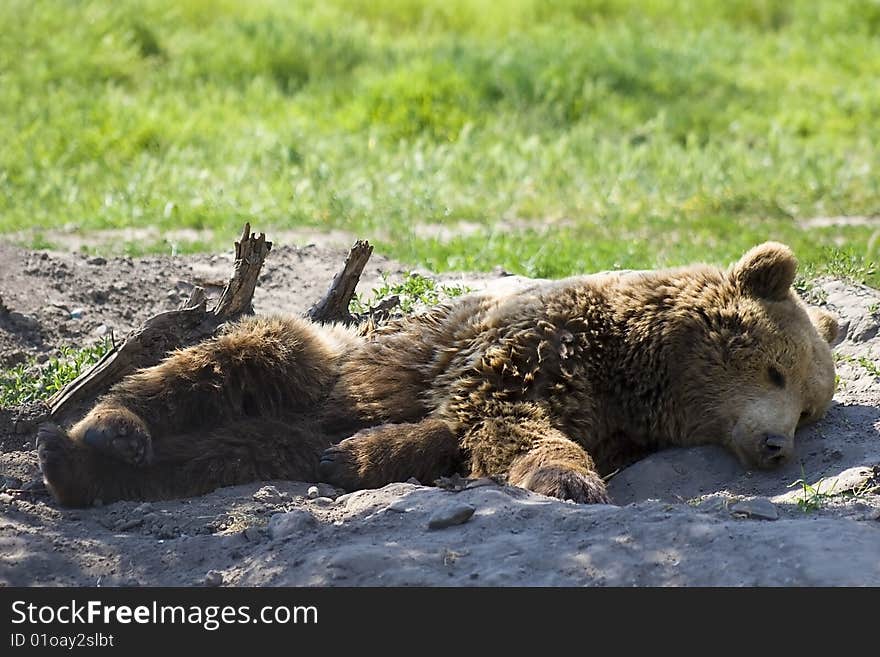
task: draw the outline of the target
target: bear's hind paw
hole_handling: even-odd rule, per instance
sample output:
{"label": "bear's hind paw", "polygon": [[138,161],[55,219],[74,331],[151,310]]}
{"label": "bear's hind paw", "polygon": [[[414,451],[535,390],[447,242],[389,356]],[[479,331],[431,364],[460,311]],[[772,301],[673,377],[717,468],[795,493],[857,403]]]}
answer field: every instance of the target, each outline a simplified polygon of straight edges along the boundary
{"label": "bear's hind paw", "polygon": [[36,446],[41,471],[47,487],[60,504],[67,506],[89,506],[93,501],[93,496],[81,485],[88,478],[83,471],[81,450],[75,446],[59,427],[53,424],[44,424],[39,427],[36,440]]}
{"label": "bear's hind paw", "polygon": [[84,445],[130,465],[141,466],[150,464],[153,459],[153,451],[152,440],[146,428],[137,417],[126,411],[115,413],[102,413],[91,419],[84,429],[81,440]]}

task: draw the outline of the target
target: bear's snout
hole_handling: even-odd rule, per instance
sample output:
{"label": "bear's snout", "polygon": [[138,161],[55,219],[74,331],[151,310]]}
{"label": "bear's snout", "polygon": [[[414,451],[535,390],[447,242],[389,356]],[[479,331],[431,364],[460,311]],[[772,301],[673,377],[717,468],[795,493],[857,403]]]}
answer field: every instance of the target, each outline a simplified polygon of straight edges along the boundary
{"label": "bear's snout", "polygon": [[758,465],[765,468],[772,468],[782,464],[790,455],[793,449],[793,441],[783,434],[768,433],[763,436],[763,440],[760,446],[759,461]]}

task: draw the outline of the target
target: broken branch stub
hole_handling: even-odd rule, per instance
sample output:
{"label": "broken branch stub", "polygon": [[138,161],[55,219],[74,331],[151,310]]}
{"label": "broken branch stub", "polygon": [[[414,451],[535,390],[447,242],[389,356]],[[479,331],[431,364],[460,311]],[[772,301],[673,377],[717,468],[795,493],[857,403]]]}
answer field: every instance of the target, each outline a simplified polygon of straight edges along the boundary
{"label": "broken branch stub", "polygon": [[81,405],[94,399],[123,377],[139,369],[157,364],[172,350],[193,344],[215,333],[220,326],[243,315],[253,313],[252,298],[263,263],[272,246],[265,238],[265,234],[250,234],[250,224],[246,222],[239,241],[235,243],[236,257],[232,275],[216,305],[207,311],[207,298],[202,288],[195,287],[188,298],[178,309],[160,313],[150,318],[140,327],[129,334],[120,346],[115,346],[102,357],[96,365],[68,384],[47,401],[50,417],[55,421],[61,421],[67,416],[79,410]]}
{"label": "broken branch stub", "polygon": [[349,306],[362,273],[373,251],[373,247],[366,240],[357,240],[345,260],[343,267],[334,277],[329,289],[322,299],[310,308],[306,315],[310,320],[320,323],[329,323],[336,322],[349,325],[357,322],[356,318],[349,312]]}

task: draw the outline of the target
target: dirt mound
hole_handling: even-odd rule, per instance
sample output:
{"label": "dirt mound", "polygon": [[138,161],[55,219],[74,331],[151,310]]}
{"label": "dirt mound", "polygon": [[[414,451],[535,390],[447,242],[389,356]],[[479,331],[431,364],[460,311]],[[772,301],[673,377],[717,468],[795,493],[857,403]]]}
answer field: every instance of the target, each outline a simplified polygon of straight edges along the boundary
{"label": "dirt mound", "polygon": [[[880,540],[880,381],[877,370],[880,292],[831,280],[818,282],[814,293],[842,318],[841,340],[836,347],[840,383],[833,407],[820,423],[798,433],[797,458],[778,472],[746,472],[722,450],[708,447],[663,451],[613,476],[609,488],[617,505],[579,506],[486,481],[440,489],[404,483],[346,495],[332,487],[304,482],[265,482],[223,489],[199,498],[153,503],[124,502],[83,510],[59,510],[42,491],[27,413],[20,409],[0,415],[0,489],[0,581],[0,585],[585,585],[880,585],[877,545]],[[195,284],[217,296],[231,271],[232,255],[102,259],[0,247],[0,361],[5,366],[33,357],[46,358],[61,344],[86,345],[112,333],[120,337],[154,313],[175,308]],[[321,296],[344,257],[344,250],[313,246],[301,249],[276,245],[267,261],[254,299],[257,312],[302,312]],[[400,265],[374,255],[361,281],[364,293],[378,284],[381,272],[402,273]],[[487,278],[467,281],[478,288]]]}

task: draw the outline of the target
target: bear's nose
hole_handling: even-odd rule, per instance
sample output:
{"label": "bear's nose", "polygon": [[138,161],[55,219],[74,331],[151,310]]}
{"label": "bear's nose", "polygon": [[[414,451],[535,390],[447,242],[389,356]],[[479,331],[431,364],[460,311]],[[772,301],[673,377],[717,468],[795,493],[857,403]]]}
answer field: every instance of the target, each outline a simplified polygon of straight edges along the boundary
{"label": "bear's nose", "polygon": [[789,441],[786,436],[778,434],[765,434],[764,439],[763,450],[767,461],[772,463],[781,462],[786,456],[786,450]]}

